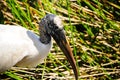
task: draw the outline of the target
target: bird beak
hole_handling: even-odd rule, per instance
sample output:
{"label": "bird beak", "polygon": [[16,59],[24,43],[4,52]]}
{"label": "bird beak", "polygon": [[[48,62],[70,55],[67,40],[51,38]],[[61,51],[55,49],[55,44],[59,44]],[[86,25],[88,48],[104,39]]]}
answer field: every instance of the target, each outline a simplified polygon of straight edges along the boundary
{"label": "bird beak", "polygon": [[76,80],[78,80],[78,73],[75,60],[73,56],[73,54],[69,44],[66,39],[66,37],[63,30],[59,31],[55,32],[56,33],[52,35],[52,36],[58,45],[65,55],[70,63],[71,67],[72,66],[75,76]]}

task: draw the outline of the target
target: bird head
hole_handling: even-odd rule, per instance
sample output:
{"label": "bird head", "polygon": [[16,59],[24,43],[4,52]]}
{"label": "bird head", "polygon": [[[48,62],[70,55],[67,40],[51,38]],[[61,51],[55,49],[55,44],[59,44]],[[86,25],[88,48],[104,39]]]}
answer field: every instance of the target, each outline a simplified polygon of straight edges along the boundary
{"label": "bird head", "polygon": [[73,69],[76,79],[77,80],[78,78],[78,73],[75,60],[73,56],[73,54],[69,44],[66,38],[64,29],[63,28],[62,20],[57,16],[53,14],[47,14],[41,21],[39,25],[40,25],[40,29],[42,29],[42,31],[45,31],[43,32],[49,35],[51,35],[58,45],[65,55],[70,63]]}

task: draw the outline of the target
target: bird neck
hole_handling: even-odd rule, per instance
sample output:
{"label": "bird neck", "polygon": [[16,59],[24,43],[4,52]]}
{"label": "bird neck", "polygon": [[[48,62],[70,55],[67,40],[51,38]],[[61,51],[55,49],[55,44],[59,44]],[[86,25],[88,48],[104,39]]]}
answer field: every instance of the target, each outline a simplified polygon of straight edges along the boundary
{"label": "bird neck", "polygon": [[46,44],[50,43],[51,39],[51,36],[43,31],[40,31],[40,41],[44,44]]}

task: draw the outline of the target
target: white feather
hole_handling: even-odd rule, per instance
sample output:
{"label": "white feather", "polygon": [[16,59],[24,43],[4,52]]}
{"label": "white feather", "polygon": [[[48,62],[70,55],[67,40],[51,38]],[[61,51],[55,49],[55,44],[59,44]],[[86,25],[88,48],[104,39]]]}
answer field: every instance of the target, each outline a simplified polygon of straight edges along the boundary
{"label": "white feather", "polygon": [[0,25],[0,72],[2,72],[11,68],[11,67],[17,65],[15,66],[28,67],[34,67],[38,64],[42,62],[49,52],[52,46],[52,42],[48,43],[50,44],[45,44],[41,43],[38,36],[29,30],[26,29],[20,26],[6,25]]}

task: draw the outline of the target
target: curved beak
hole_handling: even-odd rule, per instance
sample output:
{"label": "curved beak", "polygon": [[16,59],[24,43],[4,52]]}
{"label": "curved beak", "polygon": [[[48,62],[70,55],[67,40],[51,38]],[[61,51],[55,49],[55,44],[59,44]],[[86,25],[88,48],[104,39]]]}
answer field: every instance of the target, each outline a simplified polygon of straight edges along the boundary
{"label": "curved beak", "polygon": [[72,51],[69,44],[66,39],[66,37],[64,33],[64,30],[60,30],[62,31],[56,31],[52,36],[58,45],[65,55],[70,63],[71,67],[72,66],[75,76],[76,80],[78,80],[78,73],[76,63],[74,58],[73,55]]}

